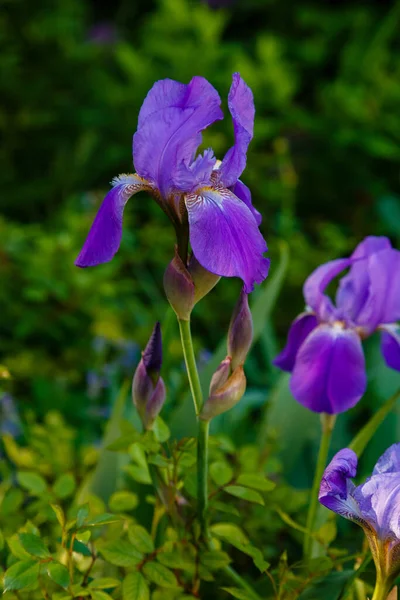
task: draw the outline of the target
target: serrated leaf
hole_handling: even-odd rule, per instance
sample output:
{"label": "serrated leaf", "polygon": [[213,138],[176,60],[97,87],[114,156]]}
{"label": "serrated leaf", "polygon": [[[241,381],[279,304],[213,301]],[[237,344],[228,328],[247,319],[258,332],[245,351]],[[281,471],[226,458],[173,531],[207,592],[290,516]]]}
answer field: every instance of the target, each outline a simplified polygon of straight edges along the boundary
{"label": "serrated leaf", "polygon": [[126,512],[130,511],[134,509],[138,506],[139,502],[137,494],[127,491],[117,491],[110,497],[109,504],[110,510],[117,513],[122,512]]}
{"label": "serrated leaf", "polygon": [[17,471],[17,480],[20,485],[31,493],[31,494],[41,496],[47,489],[47,484],[43,477],[36,473],[28,471]]}
{"label": "serrated leaf", "polygon": [[143,575],[139,572],[135,572],[128,575],[124,580],[122,587],[122,594],[123,600],[149,600],[150,596],[149,587]]}
{"label": "serrated leaf", "polygon": [[264,506],[264,500],[260,494],[256,491],[251,489],[235,485],[224,487],[224,491],[240,499],[259,504]]}
{"label": "serrated leaf", "polygon": [[136,565],[143,560],[144,555],[136,550],[136,549],[129,541],[119,539],[108,542],[100,548],[100,551],[107,561],[117,566],[128,567]]}
{"label": "serrated leaf", "polygon": [[276,484],[268,479],[262,475],[255,474],[251,473],[242,473],[237,480],[237,484],[255,489],[261,491],[270,491],[276,487]]}
{"label": "serrated leaf", "polygon": [[176,577],[172,571],[163,565],[158,562],[147,562],[143,567],[143,573],[147,579],[159,586],[164,587],[178,587],[178,583]]}
{"label": "serrated leaf", "polygon": [[90,582],[88,587],[91,589],[111,589],[119,586],[121,582],[117,580],[110,577],[104,577],[102,578],[97,578]]}
{"label": "serrated leaf", "polygon": [[28,561],[19,561],[7,570],[4,576],[4,592],[14,590],[19,590],[31,585],[38,580],[40,565],[36,561],[30,560]]}
{"label": "serrated leaf", "polygon": [[63,510],[59,505],[55,504],[51,504],[51,508],[52,508],[57,518],[57,520],[61,527],[64,528],[65,524],[65,516]]}
{"label": "serrated leaf", "polygon": [[239,600],[251,600],[252,597],[249,594],[249,593],[244,590],[239,588],[227,587],[223,587],[222,589],[235,598]]}
{"label": "serrated leaf", "polygon": [[226,567],[232,561],[227,553],[222,551],[212,550],[213,551],[208,551],[201,554],[200,559],[200,563],[211,570],[217,569],[216,570]]}
{"label": "serrated leaf", "polygon": [[67,568],[63,565],[57,562],[52,562],[47,564],[47,572],[49,577],[57,584],[64,588],[68,587],[70,583],[70,576]]}
{"label": "serrated leaf", "polygon": [[76,485],[75,479],[72,474],[66,473],[57,478],[52,488],[54,493],[58,498],[63,499],[68,497],[72,495],[75,489]]}
{"label": "serrated leaf", "polygon": [[221,461],[216,461],[210,465],[210,475],[212,479],[216,485],[221,486],[225,485],[231,481],[233,477],[233,470],[227,462]]}
{"label": "serrated leaf", "polygon": [[150,535],[147,530],[143,527],[139,525],[134,524],[129,526],[128,533],[129,540],[138,551],[147,554],[154,552],[154,544],[152,539]]}
{"label": "serrated leaf", "polygon": [[77,528],[81,528],[89,514],[89,508],[88,503],[84,505],[80,506],[77,512],[76,522],[76,526]]}
{"label": "serrated leaf", "polygon": [[37,536],[30,533],[20,533],[19,536],[20,541],[24,549],[27,552],[32,555],[41,558],[47,558],[51,556],[49,551],[44,543],[41,538]]}

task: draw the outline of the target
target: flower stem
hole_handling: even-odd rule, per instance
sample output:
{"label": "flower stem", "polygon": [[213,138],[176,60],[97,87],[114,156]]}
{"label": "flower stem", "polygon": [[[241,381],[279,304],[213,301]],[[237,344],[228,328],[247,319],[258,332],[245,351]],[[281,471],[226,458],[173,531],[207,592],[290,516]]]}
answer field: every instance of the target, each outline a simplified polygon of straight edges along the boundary
{"label": "flower stem", "polygon": [[187,372],[192,396],[196,412],[196,416],[198,416],[202,408],[203,400],[200,382],[196,364],[191,333],[190,321],[178,319],[182,346]]}
{"label": "flower stem", "polygon": [[374,592],[371,600],[387,600],[392,584],[390,583],[384,578],[380,575],[378,570]]}
{"label": "flower stem", "polygon": [[311,558],[313,540],[312,535],[314,528],[318,505],[318,497],[320,484],[322,477],[325,468],[329,450],[332,433],[336,419],[336,415],[330,415],[325,413],[321,413],[321,423],[322,431],[316,469],[314,475],[313,483],[311,491],[311,495],[306,524],[307,533],[305,534],[303,548],[303,554],[304,558]]}

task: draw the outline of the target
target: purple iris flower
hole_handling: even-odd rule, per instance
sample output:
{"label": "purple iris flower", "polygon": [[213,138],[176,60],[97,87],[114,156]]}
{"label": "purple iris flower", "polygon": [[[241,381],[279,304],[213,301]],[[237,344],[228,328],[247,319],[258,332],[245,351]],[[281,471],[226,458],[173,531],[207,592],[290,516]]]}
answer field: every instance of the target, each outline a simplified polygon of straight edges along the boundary
{"label": "purple iris flower", "polygon": [[[306,311],[297,317],[290,328],[286,348],[274,359],[274,364],[284,370],[291,372],[290,389],[296,400],[314,412],[336,414],[347,410],[357,403],[365,392],[367,382],[364,357],[361,341],[377,330],[381,331],[381,350],[387,365],[400,372],[400,330],[397,322],[400,318],[400,252],[392,248],[389,240],[384,237],[367,237],[357,247],[350,258],[331,261],[317,268],[306,281],[303,290],[306,303]],[[336,276],[347,268],[349,272],[340,279],[335,305],[324,292],[328,285]]]}
{"label": "purple iris flower", "polygon": [[357,455],[351,449],[343,449],[336,454],[326,469],[321,482],[319,494],[319,501],[326,507],[340,515],[357,523],[363,528],[367,536],[378,572],[378,576],[382,579],[391,579],[400,569],[400,442],[388,448],[376,464],[371,477],[358,487],[350,480],[357,474]]}
{"label": "purple iris flower", "polygon": [[151,194],[170,219],[175,227],[181,258],[186,261],[188,238],[195,257],[203,267],[216,275],[242,278],[247,292],[251,291],[256,283],[262,282],[268,274],[269,262],[263,255],[268,248],[259,230],[262,215],[252,206],[250,190],[239,178],[245,168],[247,148],[252,138],[255,111],[252,92],[237,72],[235,73],[228,98],[228,105],[233,119],[235,143],[228,151],[222,161],[217,161],[211,149],[195,156],[202,139],[201,132],[215,121],[223,118],[220,96],[207,80],[196,76],[187,85],[168,79],[156,82],[146,97],[139,114],[137,131],[133,138],[133,160],[136,173],[119,175],[112,182],[112,188],[101,205],[85,243],[75,263],[78,267],[87,267],[110,261],[121,245],[123,210],[128,199],[141,190]]}

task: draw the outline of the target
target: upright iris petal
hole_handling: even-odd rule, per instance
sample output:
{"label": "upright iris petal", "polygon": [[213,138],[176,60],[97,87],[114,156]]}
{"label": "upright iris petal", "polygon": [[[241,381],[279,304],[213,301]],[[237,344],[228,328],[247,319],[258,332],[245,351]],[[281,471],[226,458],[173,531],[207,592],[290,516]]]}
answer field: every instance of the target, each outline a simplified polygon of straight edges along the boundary
{"label": "upright iris petal", "polygon": [[[395,321],[400,319],[400,252],[392,248],[387,238],[369,236],[358,245],[350,258],[331,261],[317,268],[307,279],[303,289],[305,301],[308,308],[308,321],[303,322],[311,325],[311,317],[315,318],[315,327],[302,328],[300,318],[294,322],[290,330],[287,345],[274,362],[281,368],[292,372],[290,388],[295,398],[302,404],[313,411],[334,414],[345,411],[357,403],[365,391],[367,383],[364,358],[361,341],[378,329],[382,332],[382,352],[387,366],[400,371],[400,335]],[[347,269],[339,283],[335,304],[324,291],[335,277]]]}

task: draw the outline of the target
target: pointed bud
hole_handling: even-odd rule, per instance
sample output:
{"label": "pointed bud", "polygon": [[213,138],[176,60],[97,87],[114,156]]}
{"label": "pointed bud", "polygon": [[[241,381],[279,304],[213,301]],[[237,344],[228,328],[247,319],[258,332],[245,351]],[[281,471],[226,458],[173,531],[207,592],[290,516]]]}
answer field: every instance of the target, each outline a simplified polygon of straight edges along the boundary
{"label": "pointed bud", "polygon": [[220,364],[217,369],[213,375],[210,383],[209,394],[212,395],[216,390],[224,385],[230,376],[232,371],[231,370],[231,357],[226,357]]}
{"label": "pointed bud", "polygon": [[195,304],[195,288],[194,283],[189,273],[177,252],[175,248],[175,256],[166,269],[164,276],[164,288],[168,301],[179,319],[189,321],[191,312]]}
{"label": "pointed bud", "polygon": [[145,429],[150,429],[153,423],[160,411],[165,400],[166,394],[165,386],[160,374],[162,362],[162,342],[160,324],[156,323],[151,336],[136,370],[133,378],[132,387],[132,397]]}
{"label": "pointed bud", "polygon": [[214,390],[205,403],[200,414],[200,419],[205,420],[209,420],[229,410],[239,402],[246,390],[246,378],[242,366],[238,366],[226,382],[222,386],[215,390]]}
{"label": "pointed bud", "polygon": [[213,289],[220,279],[220,276],[214,274],[207,270],[197,261],[196,257],[192,253],[189,263],[188,269],[194,283],[195,287],[195,304],[199,301]]}
{"label": "pointed bud", "polygon": [[232,360],[232,369],[234,370],[239,365],[243,365],[251,345],[253,337],[253,327],[252,316],[249,308],[248,297],[243,287],[241,291],[238,301],[234,309],[231,320],[228,335],[228,353]]}

